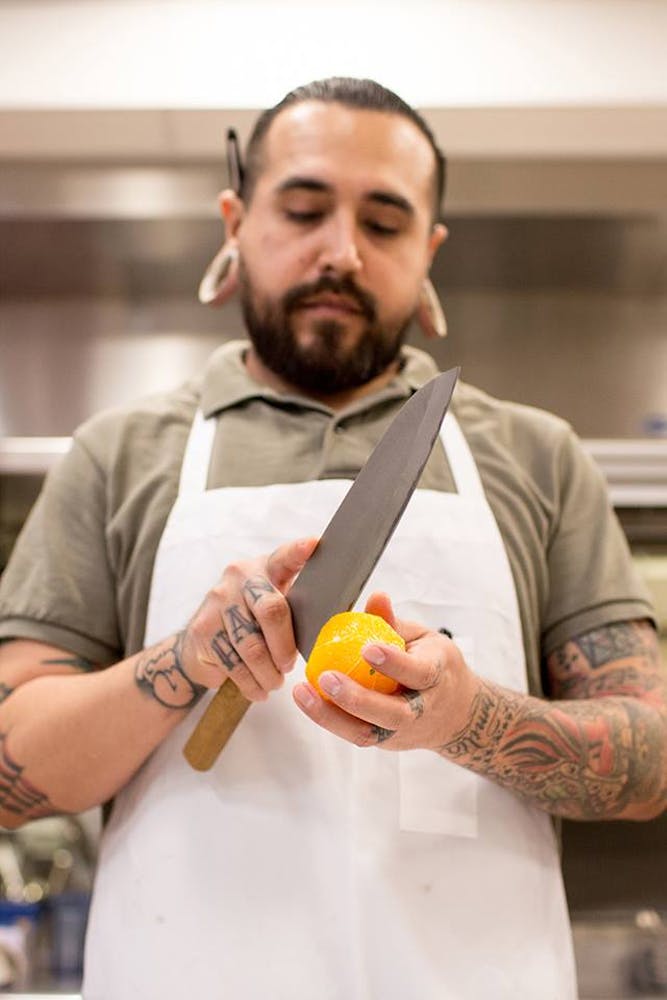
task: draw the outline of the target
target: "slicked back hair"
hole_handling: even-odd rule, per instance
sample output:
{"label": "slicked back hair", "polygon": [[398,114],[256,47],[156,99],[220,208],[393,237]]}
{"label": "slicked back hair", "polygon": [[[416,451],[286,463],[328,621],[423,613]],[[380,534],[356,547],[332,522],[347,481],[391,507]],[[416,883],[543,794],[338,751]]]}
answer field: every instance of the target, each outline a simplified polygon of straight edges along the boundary
{"label": "slicked back hair", "polygon": [[343,77],[334,77],[310,83],[292,90],[275,106],[261,113],[254,126],[247,144],[244,176],[241,194],[247,204],[251,200],[257,180],[263,168],[263,148],[266,135],[274,119],[287,107],[309,101],[337,103],[349,108],[375,111],[399,115],[411,121],[426,138],[433,151],[435,162],[434,220],[438,220],[444,195],[446,175],[446,160],[435,139],[432,130],[420,114],[393,92],[372,80]]}

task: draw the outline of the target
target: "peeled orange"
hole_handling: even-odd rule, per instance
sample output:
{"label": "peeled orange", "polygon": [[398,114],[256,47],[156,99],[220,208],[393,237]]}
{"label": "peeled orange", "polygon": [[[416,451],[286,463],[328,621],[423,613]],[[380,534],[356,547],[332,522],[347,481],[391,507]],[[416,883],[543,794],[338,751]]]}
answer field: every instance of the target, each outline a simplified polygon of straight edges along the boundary
{"label": "peeled orange", "polygon": [[334,670],[347,675],[365,687],[382,693],[391,694],[397,690],[398,683],[375,668],[362,657],[361,650],[368,643],[374,642],[391,643],[405,650],[405,641],[382,617],[364,612],[344,612],[331,617],[321,629],[306,665],[306,677],[322,697],[328,700],[325,692],[319,688],[318,679],[323,671]]}

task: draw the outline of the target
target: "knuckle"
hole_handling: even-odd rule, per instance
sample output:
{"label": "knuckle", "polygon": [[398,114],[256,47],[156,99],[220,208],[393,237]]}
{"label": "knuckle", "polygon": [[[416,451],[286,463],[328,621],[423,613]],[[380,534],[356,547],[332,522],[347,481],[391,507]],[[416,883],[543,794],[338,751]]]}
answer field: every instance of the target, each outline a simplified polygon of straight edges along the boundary
{"label": "knuckle", "polygon": [[273,627],[283,625],[287,620],[289,616],[289,612],[287,602],[280,594],[268,594],[261,599],[256,610],[257,616],[269,627]]}
{"label": "knuckle", "polygon": [[242,644],[243,649],[242,656],[245,663],[251,666],[258,666],[264,663],[267,658],[267,649],[262,635],[252,634],[245,637]]}
{"label": "knuckle", "polygon": [[240,670],[234,675],[234,682],[246,699],[253,702],[266,700],[267,694],[257,682],[250,671],[244,666],[238,669]]}
{"label": "knuckle", "polygon": [[441,678],[443,669],[441,661],[439,657],[437,659],[429,663],[426,673],[424,688],[426,689],[434,687],[438,684]]}

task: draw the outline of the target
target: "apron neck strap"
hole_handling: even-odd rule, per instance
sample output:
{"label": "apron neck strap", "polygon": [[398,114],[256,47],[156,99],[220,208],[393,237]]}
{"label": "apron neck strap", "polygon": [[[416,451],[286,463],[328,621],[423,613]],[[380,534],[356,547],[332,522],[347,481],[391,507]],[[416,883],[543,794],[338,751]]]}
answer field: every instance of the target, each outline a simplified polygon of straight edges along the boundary
{"label": "apron neck strap", "polygon": [[442,426],[440,435],[455,483],[458,495],[470,499],[485,499],[484,491],[477,467],[469,447],[455,417],[450,411],[446,415]]}
{"label": "apron neck strap", "polygon": [[215,418],[206,419],[200,409],[197,409],[188,438],[182,464],[179,485],[179,497],[194,496],[203,493],[206,489],[210,461],[216,424]]}
{"label": "apron neck strap", "polygon": [[[188,438],[182,465],[179,486],[179,497],[192,496],[205,492],[216,424],[216,418],[205,418],[201,410],[197,409]],[[484,497],[483,488],[475,462],[458,423],[452,413],[448,412],[443,422],[440,435],[450,466],[458,494],[469,498],[476,497]]]}

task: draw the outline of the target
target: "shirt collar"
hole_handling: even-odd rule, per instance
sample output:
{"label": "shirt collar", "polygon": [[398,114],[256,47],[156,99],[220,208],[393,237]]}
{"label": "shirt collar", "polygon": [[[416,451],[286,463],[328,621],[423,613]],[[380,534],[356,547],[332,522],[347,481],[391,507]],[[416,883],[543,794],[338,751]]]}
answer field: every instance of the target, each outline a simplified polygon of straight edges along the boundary
{"label": "shirt collar", "polygon": [[[282,393],[256,382],[248,375],[243,358],[248,342],[244,340],[234,340],[223,345],[211,355],[204,372],[200,407],[206,418],[252,399],[263,399],[277,406],[299,407],[333,413],[326,405],[294,393]],[[346,413],[358,413],[391,399],[407,398],[422,385],[438,374],[437,366],[431,355],[410,346],[403,346],[401,354],[403,363],[400,371],[387,385],[377,392],[355,401],[345,408]]]}

